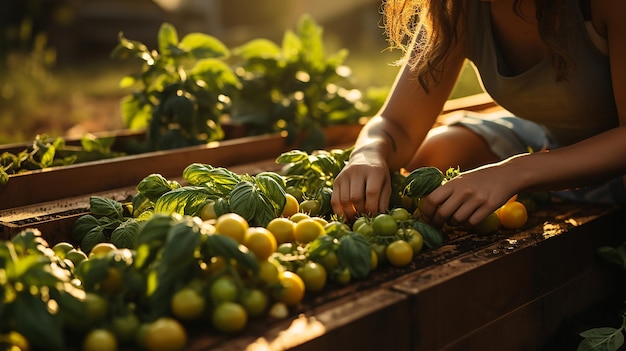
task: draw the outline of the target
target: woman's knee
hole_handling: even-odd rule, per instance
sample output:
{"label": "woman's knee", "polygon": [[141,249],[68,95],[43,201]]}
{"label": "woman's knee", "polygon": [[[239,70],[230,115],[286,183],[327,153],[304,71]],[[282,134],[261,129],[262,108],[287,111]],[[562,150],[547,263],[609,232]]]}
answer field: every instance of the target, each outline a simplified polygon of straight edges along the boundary
{"label": "woman's knee", "polygon": [[431,130],[411,161],[406,168],[410,170],[422,166],[434,166],[440,169],[445,170],[451,167],[459,167],[462,171],[493,162],[499,161],[499,157],[495,155],[484,138],[467,128],[462,126],[454,125],[456,126],[442,126],[436,127]]}

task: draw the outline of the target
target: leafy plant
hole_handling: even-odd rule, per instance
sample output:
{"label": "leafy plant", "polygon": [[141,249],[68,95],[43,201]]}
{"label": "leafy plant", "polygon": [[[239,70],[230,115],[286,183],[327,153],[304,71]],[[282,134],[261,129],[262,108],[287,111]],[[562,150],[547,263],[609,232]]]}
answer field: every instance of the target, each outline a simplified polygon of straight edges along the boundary
{"label": "leafy plant", "polygon": [[0,310],[0,335],[13,331],[18,333],[27,339],[32,349],[64,350],[65,338],[63,331],[63,321],[72,316],[79,315],[85,308],[80,299],[80,290],[71,283],[72,277],[70,273],[72,268],[68,263],[53,254],[46,241],[37,229],[29,229],[21,232],[9,241],[0,242]]}
{"label": "leafy plant", "polygon": [[252,40],[234,49],[235,71],[243,85],[232,101],[231,116],[232,121],[246,125],[251,135],[256,135],[286,131],[290,143],[295,142],[297,136],[303,132],[304,136],[299,147],[308,152],[325,147],[325,139],[322,128],[334,124],[355,124],[369,109],[360,90],[348,87],[351,70],[343,64],[348,54],[347,50],[343,49],[331,55],[326,55],[322,38],[323,31],[310,16],[304,15],[300,19],[296,33],[287,29],[280,46],[272,41],[260,38]]}
{"label": "leafy plant", "polygon": [[[620,328],[610,327],[601,327],[588,329],[579,334],[583,339],[578,346],[577,351],[605,350],[612,351],[619,350],[624,344],[624,333],[626,330],[626,310],[621,310],[622,322]],[[626,271],[626,241],[623,244],[615,247],[611,246],[603,246],[597,249],[598,255],[607,261],[616,265]]]}
{"label": "leafy plant", "polygon": [[239,80],[225,61],[230,55],[230,50],[217,38],[201,33],[189,33],[180,40],[174,26],[168,23],[163,23],[158,34],[158,50],[151,50],[141,42],[130,40],[120,34],[119,43],[110,55],[115,58],[126,59],[130,57],[142,60],[142,68],[140,73],[124,77],[120,84],[124,87],[137,86],[136,90],[122,100],[122,112],[125,124],[132,129],[147,129],[147,145],[143,146],[149,150],[168,149],[201,144],[222,139],[224,134],[220,122],[229,103],[228,95],[239,86]]}
{"label": "leafy plant", "polygon": [[31,170],[42,169],[57,166],[61,166],[90,161],[121,156],[123,153],[112,151],[111,148],[115,139],[113,137],[109,138],[97,138],[90,134],[86,134],[81,140],[80,146],[75,146],[67,145],[65,141],[62,137],[51,139],[46,135],[37,135],[30,149],[26,149],[16,154],[5,152],[0,155],[0,185],[8,183],[9,179],[9,175]]}

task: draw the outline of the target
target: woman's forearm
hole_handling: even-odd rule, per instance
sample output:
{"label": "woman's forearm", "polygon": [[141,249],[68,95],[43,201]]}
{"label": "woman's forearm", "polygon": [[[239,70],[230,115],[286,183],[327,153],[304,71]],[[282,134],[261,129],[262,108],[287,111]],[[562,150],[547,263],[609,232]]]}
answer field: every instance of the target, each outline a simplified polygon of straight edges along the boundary
{"label": "woman's forearm", "polygon": [[626,127],[619,127],[573,145],[545,152],[514,156],[502,162],[503,166],[509,169],[509,174],[517,175],[519,190],[559,190],[590,185],[610,179],[614,177],[626,174]]}

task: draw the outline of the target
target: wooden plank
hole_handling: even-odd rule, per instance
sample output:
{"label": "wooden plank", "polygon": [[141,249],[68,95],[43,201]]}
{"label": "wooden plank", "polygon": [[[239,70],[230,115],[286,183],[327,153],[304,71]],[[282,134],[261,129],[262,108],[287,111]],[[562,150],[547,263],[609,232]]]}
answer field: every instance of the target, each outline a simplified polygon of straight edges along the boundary
{"label": "wooden plank", "polygon": [[[136,185],[145,177],[152,173],[158,173],[168,178],[180,177],[185,167],[194,162],[206,163],[216,166],[229,167],[278,157],[281,153],[292,150],[295,146],[288,143],[286,137],[278,134],[269,134],[260,136],[239,138],[192,147],[127,156],[35,171],[12,175],[6,185],[0,187],[0,210],[99,192]],[[339,145],[353,142],[361,128],[361,125],[335,126],[327,135],[327,145]]]}
{"label": "wooden plank", "polygon": [[195,335],[188,351],[211,350],[215,351],[250,350],[277,351],[281,350],[302,351],[337,350],[387,350],[402,351],[410,349],[410,318],[407,298],[404,294],[383,289],[374,289],[351,295],[323,305],[311,307],[296,316],[272,323],[272,321],[262,321],[262,325],[251,325],[244,335],[218,342],[211,336]]}
{"label": "wooden plank", "polygon": [[[535,349],[546,342],[548,337],[554,334],[566,313],[574,313],[610,293],[611,284],[598,278],[598,272],[595,268],[596,261],[595,248],[601,245],[622,243],[616,239],[620,236],[610,227],[619,217],[625,215],[624,210],[600,209],[598,213],[592,209],[579,207],[563,213],[558,217],[519,232],[484,248],[455,258],[442,264],[430,266],[402,277],[393,285],[393,289],[412,295],[411,309],[414,320],[412,335],[416,335],[413,350],[469,350],[476,346],[482,350],[518,350]],[[572,285],[583,290],[559,306],[543,308],[547,303],[568,292]],[[603,284],[586,285],[583,283],[600,280]]]}

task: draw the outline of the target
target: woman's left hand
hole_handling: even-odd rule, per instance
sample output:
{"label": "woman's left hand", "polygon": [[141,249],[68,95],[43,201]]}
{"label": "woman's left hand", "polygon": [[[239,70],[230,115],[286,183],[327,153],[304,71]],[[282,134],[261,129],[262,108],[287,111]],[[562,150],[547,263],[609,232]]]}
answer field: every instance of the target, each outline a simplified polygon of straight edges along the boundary
{"label": "woman's left hand", "polygon": [[484,166],[473,170],[461,173],[457,176],[436,189],[420,202],[420,209],[425,218],[434,226],[441,227],[444,223],[452,226],[467,225],[476,225],[502,205],[518,191],[514,185],[515,174],[509,174],[505,168],[497,164]]}

